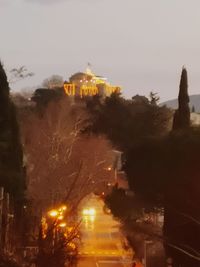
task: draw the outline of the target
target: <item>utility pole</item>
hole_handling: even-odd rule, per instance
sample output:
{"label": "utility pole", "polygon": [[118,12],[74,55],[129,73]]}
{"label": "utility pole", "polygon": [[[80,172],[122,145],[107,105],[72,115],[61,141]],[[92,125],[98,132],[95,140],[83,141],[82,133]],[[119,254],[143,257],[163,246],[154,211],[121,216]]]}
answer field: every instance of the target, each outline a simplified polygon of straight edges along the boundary
{"label": "utility pole", "polygon": [[5,196],[5,241],[4,252],[6,253],[8,252],[10,247],[9,244],[9,237],[10,239],[9,234],[9,217],[10,213],[9,215],[10,210],[9,208],[10,204],[10,200],[9,193],[6,193]]}
{"label": "utility pole", "polygon": [[3,248],[2,242],[2,238],[3,230],[2,223],[3,219],[2,221],[3,215],[3,206],[4,192],[4,188],[2,187],[0,187],[0,250],[4,249]]}
{"label": "utility pole", "polygon": [[148,244],[152,244],[152,241],[150,240],[145,240],[144,243],[144,267],[147,267],[147,246]]}
{"label": "utility pole", "polygon": [[118,177],[117,178],[117,173],[120,169],[121,171],[122,165],[122,152],[117,150],[112,150],[112,151],[115,156],[114,162],[113,163],[114,175],[114,179],[115,183],[117,183]]}

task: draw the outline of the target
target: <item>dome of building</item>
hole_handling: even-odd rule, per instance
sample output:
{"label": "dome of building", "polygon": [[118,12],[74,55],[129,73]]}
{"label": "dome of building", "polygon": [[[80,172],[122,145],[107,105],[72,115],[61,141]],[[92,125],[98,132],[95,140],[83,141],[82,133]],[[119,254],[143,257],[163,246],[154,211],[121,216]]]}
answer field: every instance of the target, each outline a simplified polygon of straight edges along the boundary
{"label": "dome of building", "polygon": [[71,83],[75,83],[85,81],[90,81],[92,78],[92,76],[87,74],[88,73],[78,72],[74,74],[69,78],[69,80]]}

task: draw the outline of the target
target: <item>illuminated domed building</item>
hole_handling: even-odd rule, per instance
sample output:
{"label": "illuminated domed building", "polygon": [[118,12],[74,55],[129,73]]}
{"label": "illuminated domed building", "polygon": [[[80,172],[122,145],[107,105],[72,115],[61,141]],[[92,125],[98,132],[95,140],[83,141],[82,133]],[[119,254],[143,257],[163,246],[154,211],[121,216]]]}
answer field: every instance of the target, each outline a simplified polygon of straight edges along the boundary
{"label": "illuminated domed building", "polygon": [[99,76],[95,75],[91,70],[89,66],[88,66],[85,72],[79,72],[74,74],[69,78],[69,82],[65,82],[64,84],[64,88],[65,92],[68,96],[78,96],[81,98],[89,96],[99,95],[103,97],[109,96],[114,92],[120,92],[121,90],[122,89],[118,86],[114,86],[108,83],[106,78]]}

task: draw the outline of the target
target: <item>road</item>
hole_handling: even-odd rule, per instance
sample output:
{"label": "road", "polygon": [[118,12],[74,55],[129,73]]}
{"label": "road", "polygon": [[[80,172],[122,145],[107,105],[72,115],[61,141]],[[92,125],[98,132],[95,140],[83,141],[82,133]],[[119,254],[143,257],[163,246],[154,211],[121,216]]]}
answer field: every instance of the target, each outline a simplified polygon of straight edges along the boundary
{"label": "road", "polygon": [[[131,267],[132,252],[130,249],[126,250],[123,247],[124,239],[121,234],[119,229],[120,225],[117,221],[113,219],[112,215],[106,214],[103,210],[104,202],[95,195],[90,195],[81,203],[79,213],[82,218],[81,231],[82,241],[82,245],[80,246],[79,255],[80,259],[77,267],[113,267],[111,266],[120,267]],[[83,215],[82,211],[87,209],[91,211],[89,215]]]}

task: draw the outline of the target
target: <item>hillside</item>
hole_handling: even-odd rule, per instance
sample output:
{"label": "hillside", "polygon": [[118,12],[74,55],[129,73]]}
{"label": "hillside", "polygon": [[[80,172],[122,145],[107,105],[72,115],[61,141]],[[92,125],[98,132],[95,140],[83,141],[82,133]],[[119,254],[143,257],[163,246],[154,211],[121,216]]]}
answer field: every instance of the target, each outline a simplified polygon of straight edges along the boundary
{"label": "hillside", "polygon": [[[195,109],[195,112],[200,113],[200,94],[196,95],[191,95],[190,98],[190,107],[191,109],[194,105]],[[178,106],[178,99],[172,99],[174,100],[170,100],[162,103],[159,105],[167,105],[165,106],[169,107],[173,109],[176,109]]]}

